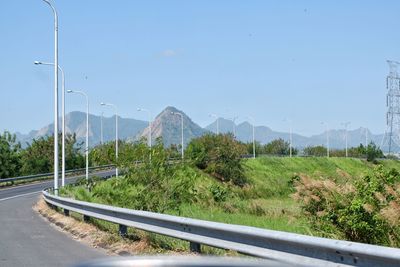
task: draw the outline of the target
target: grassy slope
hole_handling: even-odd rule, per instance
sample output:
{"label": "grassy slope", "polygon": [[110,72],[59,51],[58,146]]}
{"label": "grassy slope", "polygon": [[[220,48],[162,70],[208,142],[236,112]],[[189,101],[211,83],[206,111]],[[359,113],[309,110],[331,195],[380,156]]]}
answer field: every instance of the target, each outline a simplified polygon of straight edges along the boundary
{"label": "grassy slope", "polygon": [[[288,183],[295,174],[305,174],[314,178],[328,178],[343,181],[367,174],[372,171],[374,165],[363,160],[356,159],[334,158],[282,158],[267,157],[263,158],[245,160],[245,168],[251,184],[243,188],[239,188],[231,185],[222,184],[215,179],[199,171],[200,176],[196,181],[200,202],[181,205],[179,212],[175,211],[167,211],[167,213],[181,216],[264,228],[313,235],[322,235],[313,230],[306,217],[302,215],[299,205],[289,196],[292,192]],[[79,199],[110,204],[108,200],[96,198],[82,188],[70,188],[68,194],[74,196]],[[214,201],[210,189],[212,185],[222,187],[227,193],[226,200],[218,203]],[[400,162],[388,160],[381,163],[386,167],[400,169]],[[102,183],[100,187],[110,187],[114,179]],[[125,193],[129,192],[128,188]]]}
{"label": "grassy slope", "polygon": [[[243,189],[231,187],[227,190],[234,192],[234,196],[230,198],[224,203],[220,205],[183,205],[179,215],[188,217],[223,222],[267,228],[273,230],[277,230],[293,232],[312,235],[321,235],[321,233],[316,233],[301,212],[299,205],[289,196],[292,192],[288,183],[293,176],[297,174],[304,174],[317,179],[324,178],[328,178],[340,181],[344,181],[365,175],[371,172],[375,166],[367,161],[358,159],[332,158],[295,158],[265,157],[254,160],[249,158],[245,163],[247,176],[248,176],[252,185]],[[200,187],[208,187],[212,184],[219,184],[214,178],[204,175],[198,182]],[[400,162],[391,160],[386,160],[381,163],[386,167],[400,169]],[[261,212],[254,211],[256,207],[261,208]],[[169,212],[173,214],[178,214],[175,212]],[[232,206],[241,208],[232,208]]]}

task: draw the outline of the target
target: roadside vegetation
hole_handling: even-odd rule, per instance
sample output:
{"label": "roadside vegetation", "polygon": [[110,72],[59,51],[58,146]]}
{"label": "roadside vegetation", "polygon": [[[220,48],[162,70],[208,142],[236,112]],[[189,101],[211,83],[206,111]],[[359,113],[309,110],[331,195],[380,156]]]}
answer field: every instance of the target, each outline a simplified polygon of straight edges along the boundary
{"label": "roadside vegetation", "polygon": [[[187,146],[185,160],[172,160],[179,152],[175,148],[165,148],[160,140],[150,149],[144,140],[134,143],[125,143],[118,162],[119,167],[126,170],[124,176],[103,181],[96,179],[88,181],[83,180],[76,186],[68,186],[61,190],[62,195],[81,200],[141,210],[145,210],[214,221],[252,226],[311,235],[351,240],[384,245],[399,246],[398,238],[399,234],[399,196],[400,192],[399,179],[400,164],[394,160],[370,160],[353,158],[297,157],[261,157],[254,159],[242,159],[241,155],[248,145],[236,141],[232,135],[218,135],[210,134],[194,140]],[[182,248],[182,242],[158,236],[151,245],[169,249]],[[111,230],[116,226],[96,220],[95,223],[100,227]]]}
{"label": "roadside vegetation", "polygon": [[[53,137],[42,137],[33,140],[32,144],[27,144],[26,148],[22,148],[21,144],[16,141],[16,136],[6,131],[2,134],[0,134],[0,183],[2,178],[7,178],[19,176],[45,173],[49,173],[53,171],[54,161],[54,141]],[[82,150],[82,143],[76,141],[76,135],[66,135],[66,169],[73,169],[85,167],[85,159]],[[61,146],[61,138],[59,138],[60,144]],[[60,152],[60,159],[61,157],[61,150]]]}

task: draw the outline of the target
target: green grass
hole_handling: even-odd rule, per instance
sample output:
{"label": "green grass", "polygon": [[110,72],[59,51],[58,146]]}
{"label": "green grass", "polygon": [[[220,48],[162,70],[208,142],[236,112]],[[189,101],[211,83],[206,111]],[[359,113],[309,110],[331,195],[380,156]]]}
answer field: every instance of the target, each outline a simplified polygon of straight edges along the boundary
{"label": "green grass", "polygon": [[[344,158],[303,158],[261,157],[256,159],[248,159],[244,160],[246,175],[249,179],[249,184],[241,188],[227,183],[223,183],[197,169],[188,169],[186,175],[192,175],[197,174],[194,187],[197,193],[192,203],[182,203],[178,209],[164,211],[168,214],[211,221],[250,226],[309,235],[326,236],[322,233],[315,231],[298,204],[291,197],[293,189],[289,182],[293,176],[303,174],[315,179],[331,179],[341,183],[371,173],[376,166],[362,159]],[[82,200],[130,208],[134,206],[136,192],[141,189],[132,184],[124,183],[123,178],[114,178],[98,183],[91,192],[82,187],[66,187],[61,194]],[[160,248],[180,250],[187,246],[186,242],[178,241],[170,238],[149,234],[149,238],[154,241],[153,245]],[[400,162],[392,160],[383,160],[379,162],[386,168],[394,168],[400,170]],[[212,191],[216,186],[225,196],[223,200],[215,200]],[[112,232],[116,231],[109,223],[96,223],[103,229],[108,229]],[[339,234],[333,233],[330,237],[341,238]],[[210,249],[210,253],[220,253]],[[150,186],[145,190],[151,190]]]}

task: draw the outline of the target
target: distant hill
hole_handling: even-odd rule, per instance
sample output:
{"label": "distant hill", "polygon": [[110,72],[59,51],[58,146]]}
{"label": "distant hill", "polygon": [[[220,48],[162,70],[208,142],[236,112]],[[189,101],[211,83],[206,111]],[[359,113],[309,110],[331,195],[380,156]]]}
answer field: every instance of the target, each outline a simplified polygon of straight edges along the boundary
{"label": "distant hill", "polygon": [[[228,120],[223,118],[219,118],[219,129],[220,133],[226,133],[235,131],[235,135],[240,141],[247,142],[252,142],[252,125],[246,121],[237,125],[232,122],[232,120]],[[260,143],[265,144],[279,138],[286,140],[289,140],[290,133],[284,132],[280,132],[274,131],[268,127],[264,126],[255,126],[255,139]],[[293,133],[292,138],[294,147],[303,148],[307,146],[326,145],[326,132],[308,137]],[[337,130],[332,128],[329,133],[330,148],[336,148],[340,149],[345,147],[345,130],[343,129]],[[365,144],[365,128],[359,128],[357,129],[348,131],[348,146],[358,146],[360,143]],[[368,142],[373,141],[375,144],[380,145],[383,135],[384,134],[373,135],[367,128],[368,134]],[[215,133],[217,128],[217,124],[215,120],[214,122],[204,128]]]}
{"label": "distant hill", "polygon": [[[185,145],[193,138],[198,137],[207,132],[216,132],[216,121],[204,128],[201,127],[190,119],[184,112],[173,107],[167,107],[159,114],[155,118],[152,124],[153,143],[157,137],[162,137],[165,145],[177,144],[181,144],[181,131],[180,116],[171,114],[171,112],[178,112],[183,114],[184,122],[184,133]],[[120,139],[133,141],[143,137],[147,138],[149,129],[148,122],[140,120],[119,117],[119,135]],[[239,124],[233,124],[232,120],[219,118],[219,127],[220,133],[235,132],[237,139],[246,142],[252,142],[252,125],[246,121]],[[66,114],[66,127],[67,133],[76,133],[79,141],[84,141],[86,132],[86,113],[76,111]],[[379,145],[381,144],[383,134],[374,135],[368,129],[362,128],[352,130],[348,131],[348,141],[349,147],[354,146],[358,146],[360,143],[365,144],[365,131],[368,130],[368,141],[372,141]],[[255,126],[255,137],[257,141],[263,144],[267,143],[275,139],[281,138],[285,140],[289,140],[289,133],[275,131],[266,126]],[[303,148],[310,145],[326,145],[326,132],[308,137],[293,133],[293,145],[298,148]],[[26,134],[16,133],[18,139],[24,146],[35,138],[53,134],[53,123],[36,130],[34,130]],[[90,122],[89,137],[90,147],[100,143],[100,116],[90,114]],[[329,131],[331,148],[345,148],[345,129],[333,129]],[[115,117],[103,117],[104,135],[104,141],[110,141],[115,139]],[[382,149],[387,150],[387,145]]]}
{"label": "distant hill", "polygon": [[[152,123],[152,141],[154,142],[158,137],[162,137],[165,146],[169,146],[172,144],[181,144],[181,116],[172,114],[172,112],[177,112],[183,114],[184,138],[184,144],[185,146],[189,143],[191,139],[198,137],[204,134],[206,130],[202,128],[191,120],[183,111],[179,110],[174,107],[169,106],[162,111],[159,115],[157,115]],[[148,138],[149,132],[149,127],[147,127],[139,133],[139,138],[143,137]]]}
{"label": "distant hill", "polygon": [[[86,113],[77,111],[66,114],[66,133],[76,133],[77,137],[79,141],[84,141],[86,137]],[[119,129],[119,139],[125,139],[136,135],[147,126],[147,122],[139,120],[126,118],[118,117]],[[100,143],[101,137],[101,116],[89,114],[89,143],[91,147]],[[16,133],[18,139],[22,144],[29,143],[34,139],[39,137],[52,135],[53,133],[54,124],[52,123],[38,130],[32,131],[26,135],[20,133]],[[110,117],[103,117],[103,136],[104,142],[115,140],[115,116]],[[60,121],[60,132],[61,130],[61,119]]]}

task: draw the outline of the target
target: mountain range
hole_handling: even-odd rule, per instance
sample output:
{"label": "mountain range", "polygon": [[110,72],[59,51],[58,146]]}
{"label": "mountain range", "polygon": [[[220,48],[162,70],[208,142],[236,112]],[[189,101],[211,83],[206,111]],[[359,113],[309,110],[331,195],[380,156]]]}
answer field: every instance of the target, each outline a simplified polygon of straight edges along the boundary
{"label": "mountain range", "polygon": [[[151,125],[152,131],[152,141],[154,142],[158,137],[162,137],[165,145],[177,144],[181,144],[181,116],[176,113],[182,114],[184,130],[184,143],[186,146],[192,138],[198,137],[208,132],[216,132],[217,128],[217,120],[203,128],[194,122],[182,111],[174,107],[167,107],[159,114],[154,119]],[[143,137],[148,138],[150,129],[147,121],[119,117],[119,138],[125,140],[134,141]],[[223,118],[218,118],[219,133],[235,132],[236,139],[246,142],[252,142],[252,125],[246,121],[239,124],[234,124],[233,121]],[[84,141],[86,133],[86,113],[75,111],[66,115],[66,133],[76,133],[78,140]],[[348,131],[348,147],[357,146],[361,143],[365,144],[366,140],[365,136],[367,132],[368,142],[372,141],[379,145],[383,137],[383,134],[374,135],[367,128],[360,128]],[[260,143],[264,144],[278,138],[289,140],[290,133],[275,131],[266,126],[255,126],[255,139]],[[293,146],[299,148],[303,148],[310,145],[326,145],[326,132],[308,137],[294,133],[292,134]],[[31,142],[33,139],[53,134],[53,125],[52,123],[37,130],[33,130],[27,134],[16,133],[17,139],[24,145]],[[99,144],[101,140],[100,133],[101,117],[96,115],[90,114],[89,139],[90,147]],[[330,148],[345,148],[345,129],[333,129],[329,131]],[[103,142],[115,140],[115,117],[103,117]]]}

